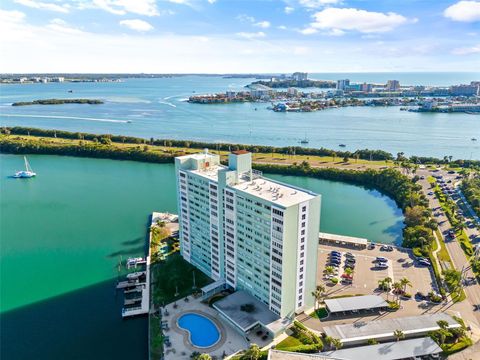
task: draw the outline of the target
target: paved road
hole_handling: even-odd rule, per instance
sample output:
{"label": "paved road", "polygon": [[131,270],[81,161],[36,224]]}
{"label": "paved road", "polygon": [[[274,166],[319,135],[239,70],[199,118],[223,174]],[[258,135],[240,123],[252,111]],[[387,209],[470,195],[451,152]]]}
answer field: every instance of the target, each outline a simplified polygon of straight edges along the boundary
{"label": "paved road", "polygon": [[[447,236],[448,232],[452,227],[448,219],[444,213],[440,208],[440,203],[434,194],[429,196],[433,191],[428,181],[428,177],[434,175],[441,175],[446,183],[454,187],[456,180],[456,174],[449,174],[443,170],[433,173],[426,169],[417,169],[417,175],[425,178],[418,181],[422,188],[422,190],[428,198],[430,207],[435,215],[437,214],[436,218],[439,225],[439,229],[442,235],[442,239],[445,243],[455,268],[459,270],[465,269],[465,277],[472,277],[474,276],[465,254],[458,241]],[[474,316],[479,323],[480,321],[480,312],[473,310],[473,305],[480,304],[480,285],[476,284],[463,287],[467,296],[467,301],[470,307],[463,306],[460,310],[465,318],[470,318]],[[478,229],[469,229],[470,235],[474,235],[478,237]],[[451,180],[451,184],[447,182]]]}

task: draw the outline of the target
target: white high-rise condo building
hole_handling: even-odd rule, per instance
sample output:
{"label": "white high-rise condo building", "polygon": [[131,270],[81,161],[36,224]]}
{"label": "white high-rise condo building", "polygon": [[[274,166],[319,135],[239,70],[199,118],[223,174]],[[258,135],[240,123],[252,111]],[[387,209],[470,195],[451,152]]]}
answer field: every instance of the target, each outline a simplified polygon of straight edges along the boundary
{"label": "white high-rise condo building", "polygon": [[205,152],[177,157],[175,163],[177,182],[181,253],[183,258],[217,281],[225,280],[225,286],[238,290],[244,290],[264,304],[273,312],[283,318],[312,308],[315,302],[312,294],[316,286],[317,255],[320,214],[320,195],[266,178],[252,168],[252,154],[243,150],[230,152],[227,166],[221,165],[219,155]]}

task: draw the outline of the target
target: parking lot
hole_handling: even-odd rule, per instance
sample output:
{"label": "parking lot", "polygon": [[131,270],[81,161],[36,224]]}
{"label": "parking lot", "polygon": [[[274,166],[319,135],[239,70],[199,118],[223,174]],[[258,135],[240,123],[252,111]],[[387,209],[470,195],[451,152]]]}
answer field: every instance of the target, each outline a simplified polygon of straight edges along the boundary
{"label": "parking lot", "polygon": [[[388,277],[397,282],[404,277],[410,280],[412,287],[407,287],[407,291],[413,295],[418,291],[423,293],[427,293],[435,287],[429,267],[420,266],[414,262],[414,258],[409,251],[393,247],[393,251],[382,251],[379,244],[373,249],[367,249],[361,250],[331,245],[321,244],[319,248],[317,271],[317,283],[325,285],[327,297],[334,296],[356,294],[367,294],[378,293],[378,281]],[[343,273],[345,258],[345,253],[349,252],[353,254],[356,260],[352,284],[340,283],[333,285],[331,280],[325,277],[325,269],[329,261],[329,255],[332,250],[342,253],[342,260],[337,277],[340,279]],[[382,257],[387,259],[388,269],[379,269],[375,267],[374,261],[376,257]],[[409,300],[405,303],[412,302],[416,302],[413,300]],[[389,295],[389,299],[393,299],[393,295]]]}

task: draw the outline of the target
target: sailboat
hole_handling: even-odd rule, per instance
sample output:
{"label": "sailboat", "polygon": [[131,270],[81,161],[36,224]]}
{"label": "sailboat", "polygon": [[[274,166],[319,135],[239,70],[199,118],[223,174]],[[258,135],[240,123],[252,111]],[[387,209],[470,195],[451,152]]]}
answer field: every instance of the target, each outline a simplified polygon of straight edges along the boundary
{"label": "sailboat", "polygon": [[15,173],[14,178],[31,178],[37,175],[32,170],[25,155],[24,158],[25,166],[25,170],[19,171]]}
{"label": "sailboat", "polygon": [[309,142],[308,138],[306,136],[306,132],[305,135],[304,139],[300,140],[300,143],[303,144],[308,144]]}

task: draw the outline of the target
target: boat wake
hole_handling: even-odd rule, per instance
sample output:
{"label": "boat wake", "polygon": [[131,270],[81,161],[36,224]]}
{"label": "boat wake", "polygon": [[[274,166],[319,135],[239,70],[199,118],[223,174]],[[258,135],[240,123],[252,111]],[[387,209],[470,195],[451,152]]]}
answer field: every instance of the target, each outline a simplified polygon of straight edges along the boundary
{"label": "boat wake", "polygon": [[0,116],[7,117],[26,117],[31,118],[62,119],[82,120],[91,121],[101,122],[122,123],[128,123],[132,121],[126,120],[107,119],[97,118],[79,117],[69,116],[47,115],[35,115],[29,114],[25,115],[13,114],[3,114]]}
{"label": "boat wake", "polygon": [[161,101],[158,102],[161,104],[162,104],[170,106],[176,108],[176,105],[169,102]]}

